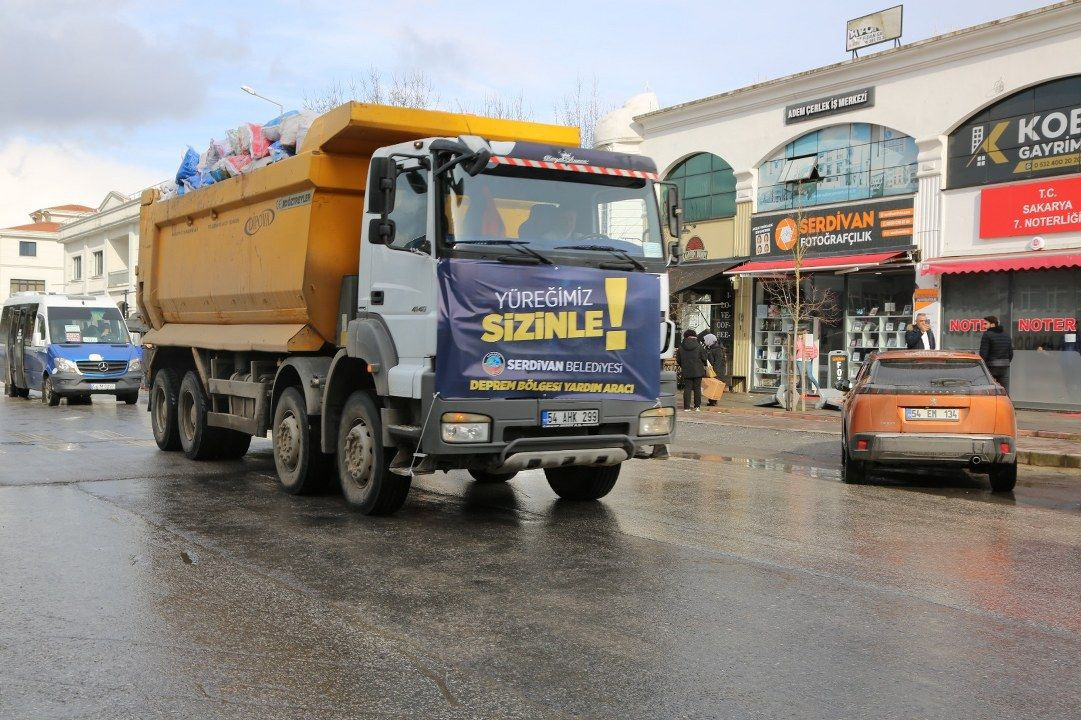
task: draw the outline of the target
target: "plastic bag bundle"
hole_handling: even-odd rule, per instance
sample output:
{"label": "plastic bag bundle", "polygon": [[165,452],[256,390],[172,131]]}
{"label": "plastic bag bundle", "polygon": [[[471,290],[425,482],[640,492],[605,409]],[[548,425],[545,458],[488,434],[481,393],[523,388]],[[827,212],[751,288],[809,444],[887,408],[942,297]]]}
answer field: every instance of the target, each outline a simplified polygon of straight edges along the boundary
{"label": "plastic bag bundle", "polygon": [[248,166],[252,163],[252,157],[246,153],[231,156],[225,159],[226,168],[230,175],[235,177],[245,171]]}
{"label": "plastic bag bundle", "polygon": [[178,185],[188,178],[197,174],[200,158],[199,154],[189,145],[175,176],[175,180]]}
{"label": "plastic bag bundle", "polygon": [[262,126],[251,123],[247,123],[237,129],[240,135],[242,147],[248,153],[255,159],[261,158],[267,155],[269,151],[269,144],[266,140]]}

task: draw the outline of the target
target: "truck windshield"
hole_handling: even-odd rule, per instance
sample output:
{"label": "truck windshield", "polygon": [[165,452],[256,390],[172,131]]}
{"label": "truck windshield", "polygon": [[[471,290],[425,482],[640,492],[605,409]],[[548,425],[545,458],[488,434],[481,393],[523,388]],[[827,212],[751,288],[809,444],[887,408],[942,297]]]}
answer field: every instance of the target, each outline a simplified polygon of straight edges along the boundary
{"label": "truck windshield", "polygon": [[443,248],[472,253],[522,255],[513,246],[525,247],[547,256],[558,255],[570,265],[576,261],[623,263],[642,268],[638,259],[663,261],[662,238],[657,206],[652,187],[644,179],[563,171],[551,171],[500,165],[472,178],[458,166],[443,181]]}
{"label": "truck windshield", "polygon": [[52,307],[47,310],[50,339],[51,343],[110,344],[130,344],[130,339],[120,312],[117,308],[61,307]]}

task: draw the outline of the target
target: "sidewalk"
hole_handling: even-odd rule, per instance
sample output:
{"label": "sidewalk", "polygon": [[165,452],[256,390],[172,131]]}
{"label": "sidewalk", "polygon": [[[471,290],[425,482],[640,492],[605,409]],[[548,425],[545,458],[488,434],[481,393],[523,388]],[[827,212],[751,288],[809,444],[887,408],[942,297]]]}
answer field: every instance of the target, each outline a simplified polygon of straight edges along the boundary
{"label": "sidewalk", "polygon": [[[1018,461],[1023,464],[1052,467],[1081,468],[1081,414],[1047,411],[1017,410],[1018,434]],[[708,412],[727,422],[758,428],[840,434],[840,412],[833,410],[817,410],[813,408],[813,400],[807,400],[807,410],[788,412],[779,407],[758,407],[754,404],[766,400],[769,396],[765,394],[725,392],[718,406],[703,406],[703,415]]]}

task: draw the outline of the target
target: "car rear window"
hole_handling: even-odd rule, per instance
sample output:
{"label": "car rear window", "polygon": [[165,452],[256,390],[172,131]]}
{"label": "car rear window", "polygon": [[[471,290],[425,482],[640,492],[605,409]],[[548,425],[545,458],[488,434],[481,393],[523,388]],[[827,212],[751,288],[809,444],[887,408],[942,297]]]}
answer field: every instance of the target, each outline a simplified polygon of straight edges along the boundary
{"label": "car rear window", "polygon": [[877,385],[925,388],[944,388],[988,385],[992,380],[981,362],[973,360],[917,360],[899,359],[879,361],[873,369],[870,381]]}

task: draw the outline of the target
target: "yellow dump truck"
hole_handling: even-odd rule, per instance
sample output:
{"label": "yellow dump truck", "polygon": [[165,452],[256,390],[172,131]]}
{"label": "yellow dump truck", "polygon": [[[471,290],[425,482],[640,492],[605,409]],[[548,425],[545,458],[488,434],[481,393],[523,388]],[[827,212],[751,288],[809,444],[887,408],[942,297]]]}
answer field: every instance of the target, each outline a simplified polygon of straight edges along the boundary
{"label": "yellow dump truck", "polygon": [[661,376],[659,356],[672,341],[667,315],[666,262],[673,251],[661,227],[678,237],[679,201],[669,189],[659,204],[656,169],[648,158],[579,148],[576,128],[350,102],[316,119],[296,156],[166,201],[153,189],[142,195],[138,304],[151,329],[144,338],[153,434],[161,450],[181,450],[191,459],[237,457],[246,453],[252,436],[272,435],[276,467],[283,488],[299,495],[336,480],[350,503],[366,513],[389,513],[402,505],[414,474],[465,468],[480,482],[504,482],[523,469],[543,469],[554,491],[567,498],[597,499],[611,490],[624,460],[663,454],[674,428],[674,375]]}

